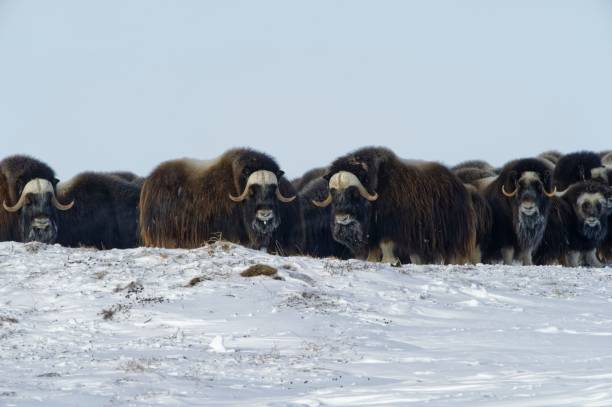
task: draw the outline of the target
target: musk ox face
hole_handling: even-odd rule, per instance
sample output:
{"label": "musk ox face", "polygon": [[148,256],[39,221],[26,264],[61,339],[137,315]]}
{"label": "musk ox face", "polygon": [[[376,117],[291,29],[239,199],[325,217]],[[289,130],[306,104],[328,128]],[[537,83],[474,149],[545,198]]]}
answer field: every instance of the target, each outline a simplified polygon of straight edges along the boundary
{"label": "musk ox face", "polygon": [[361,255],[365,253],[368,240],[370,220],[372,209],[372,202],[377,201],[378,195],[369,193],[355,174],[345,171],[339,171],[329,177],[329,195],[324,201],[312,201],[317,206],[324,207],[331,204],[331,227],[334,240],[347,247],[354,255]]}
{"label": "musk ox face", "polygon": [[67,210],[71,208],[73,204],[65,205],[60,204],[56,199],[53,185],[49,180],[37,178],[30,181],[26,184],[21,192],[18,202],[12,206],[8,206],[6,202],[3,202],[3,206],[6,211],[18,213],[19,219],[19,237],[20,241],[25,242],[37,241],[43,243],[52,244],[56,241],[58,232],[57,215],[57,210]]}
{"label": "musk ox face", "polygon": [[602,240],[607,232],[608,212],[608,200],[611,195],[608,187],[590,182],[578,184],[570,188],[566,198],[572,206],[576,217],[578,233],[588,240]]}
{"label": "musk ox face", "polygon": [[235,202],[240,202],[243,220],[249,236],[250,244],[252,248],[260,249],[267,248],[271,241],[273,233],[277,230],[281,223],[279,203],[288,203],[293,201],[296,197],[286,197],[280,192],[278,178],[282,175],[282,171],[278,171],[277,174],[267,170],[258,170],[253,172],[247,177],[244,189],[240,196],[236,196],[230,195],[230,199]]}
{"label": "musk ox face", "polygon": [[534,247],[538,245],[544,231],[550,203],[550,199],[555,193],[555,191],[548,191],[547,188],[550,182],[550,174],[547,172],[543,173],[536,171],[526,171],[520,172],[512,171],[502,187],[502,193],[511,200],[514,222],[514,226],[520,246],[524,248]]}

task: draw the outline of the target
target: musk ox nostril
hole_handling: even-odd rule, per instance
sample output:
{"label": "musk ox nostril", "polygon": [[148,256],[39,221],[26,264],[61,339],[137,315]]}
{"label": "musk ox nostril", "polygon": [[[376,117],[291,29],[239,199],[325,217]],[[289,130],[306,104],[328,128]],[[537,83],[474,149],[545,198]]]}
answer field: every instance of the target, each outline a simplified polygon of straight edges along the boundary
{"label": "musk ox nostril", "polygon": [[272,210],[270,209],[261,209],[257,211],[256,216],[258,220],[266,222],[269,221],[274,218],[274,214]]}

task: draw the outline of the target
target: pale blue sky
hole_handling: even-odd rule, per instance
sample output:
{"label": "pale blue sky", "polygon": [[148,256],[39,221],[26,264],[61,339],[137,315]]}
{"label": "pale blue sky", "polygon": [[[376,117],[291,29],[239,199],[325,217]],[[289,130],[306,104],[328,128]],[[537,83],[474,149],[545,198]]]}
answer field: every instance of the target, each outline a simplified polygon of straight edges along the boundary
{"label": "pale blue sky", "polygon": [[497,165],[517,156],[533,155],[552,147],[563,151],[612,148],[612,1],[515,1],[470,0],[458,1],[254,1],[56,0],[52,1],[0,0],[0,156],[25,152],[49,162],[63,179],[83,170],[131,170],[144,175],[163,160],[179,157],[212,158],[230,147],[247,145],[271,153],[292,177],[358,147],[371,144],[386,145],[404,157],[455,163],[465,159],[484,158]]}

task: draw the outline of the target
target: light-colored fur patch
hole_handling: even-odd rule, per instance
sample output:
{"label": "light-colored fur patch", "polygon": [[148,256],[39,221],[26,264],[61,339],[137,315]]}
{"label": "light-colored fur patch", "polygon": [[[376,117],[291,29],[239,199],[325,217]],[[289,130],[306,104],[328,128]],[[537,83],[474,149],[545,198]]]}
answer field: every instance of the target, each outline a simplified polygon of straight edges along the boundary
{"label": "light-colored fur patch", "polygon": [[577,201],[578,206],[580,206],[584,203],[587,202],[593,205],[599,202],[603,205],[606,205],[607,202],[605,198],[602,194],[598,192],[599,193],[584,193],[580,195]]}

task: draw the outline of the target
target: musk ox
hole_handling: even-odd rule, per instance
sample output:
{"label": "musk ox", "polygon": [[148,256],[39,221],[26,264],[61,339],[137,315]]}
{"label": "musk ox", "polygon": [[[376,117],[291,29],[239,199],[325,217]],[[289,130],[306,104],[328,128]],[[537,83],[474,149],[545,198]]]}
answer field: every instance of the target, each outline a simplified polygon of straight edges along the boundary
{"label": "musk ox", "polygon": [[141,187],[136,178],[131,177],[118,176],[113,173],[102,173],[86,172],[78,175],[68,181],[59,183],[57,187],[57,195],[60,200],[66,202],[75,202],[74,207],[69,211],[61,213],[59,217],[60,225],[57,242],[64,246],[78,247],[80,246],[95,247],[99,249],[110,249],[115,248],[122,249],[136,247],[139,241],[138,226],[138,210],[140,191]]}
{"label": "musk ox", "polygon": [[490,242],[484,257],[488,261],[495,261],[501,257],[505,264],[512,264],[514,260],[518,260],[523,264],[532,265],[532,255],[539,246],[543,236],[547,221],[550,203],[550,198],[556,193],[552,188],[552,174],[549,166],[540,159],[532,158],[510,161],[502,169],[498,177],[485,184],[480,185],[481,190],[490,205],[493,215],[493,223]]}
{"label": "musk ox", "polygon": [[597,249],[604,243],[608,230],[608,200],[612,194],[608,186],[596,181],[583,181],[571,185],[567,190],[559,194],[559,198],[554,198],[543,243],[536,256],[536,261],[543,264],[557,262],[568,266],[575,267],[585,264],[592,267],[602,267],[603,265],[597,256]]}
{"label": "musk ox", "polygon": [[146,179],[142,189],[140,203],[140,233],[143,245],[173,248],[193,248],[202,246],[212,239],[219,238],[257,249],[266,249],[271,252],[292,254],[299,251],[302,243],[301,211],[295,191],[283,174],[275,160],[265,154],[247,149],[232,149],[212,161],[182,159],[161,163]]}
{"label": "musk ox", "polygon": [[[346,259],[351,257],[349,250],[344,246],[333,239],[331,225],[331,206],[321,207],[312,205],[311,202],[324,200],[328,192],[328,181],[321,176],[328,170],[324,168],[314,171],[312,170],[306,173],[300,180],[301,188],[297,190],[303,214],[304,242],[303,249],[304,254],[316,257],[334,257]],[[302,181],[309,179],[304,185]]]}
{"label": "musk ox", "polygon": [[58,181],[53,170],[43,162],[27,156],[18,155],[8,157],[0,162],[0,199],[2,203],[2,209],[0,209],[0,240],[12,240],[22,242],[38,241],[51,244],[56,242],[58,231],[58,212],[66,211],[72,208],[75,202],[63,201],[56,197],[56,185]]}
{"label": "musk ox", "polygon": [[563,191],[573,184],[582,181],[597,178],[604,180],[605,183],[608,183],[606,171],[598,154],[597,153],[585,151],[566,154],[558,162],[555,167],[553,175],[553,180],[554,184],[559,191]]}
{"label": "musk ox", "polygon": [[312,203],[323,208],[331,205],[331,228],[334,239],[348,248],[354,257],[374,259],[380,250],[382,261],[394,264],[400,262],[427,263],[464,263],[471,260],[476,252],[476,237],[474,213],[470,193],[448,168],[436,163],[402,161],[389,149],[372,147],[358,150],[334,160],[324,178],[328,181],[328,192],[326,198]]}

